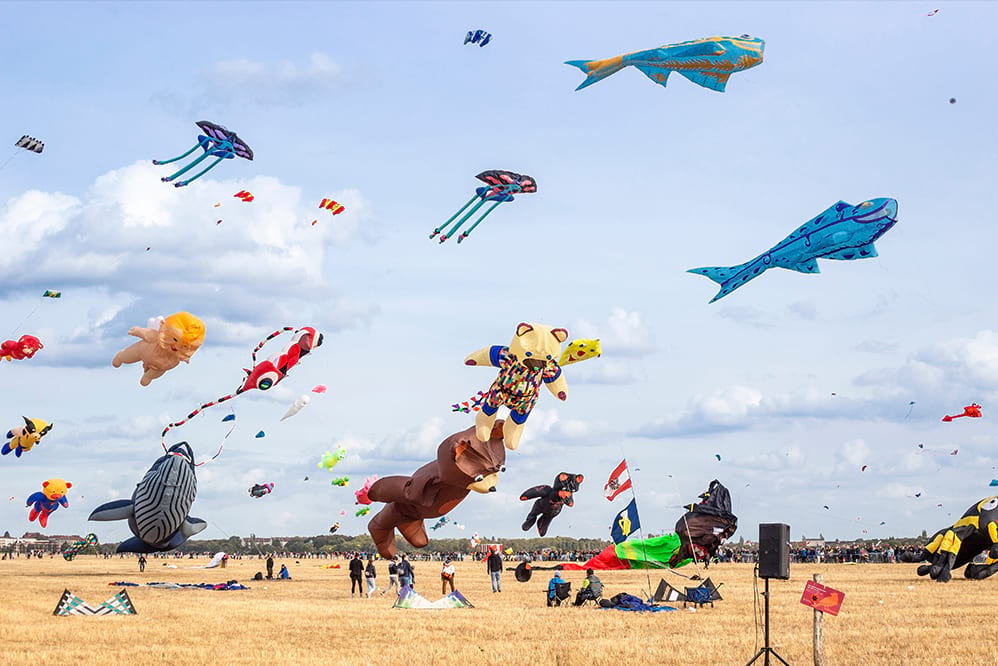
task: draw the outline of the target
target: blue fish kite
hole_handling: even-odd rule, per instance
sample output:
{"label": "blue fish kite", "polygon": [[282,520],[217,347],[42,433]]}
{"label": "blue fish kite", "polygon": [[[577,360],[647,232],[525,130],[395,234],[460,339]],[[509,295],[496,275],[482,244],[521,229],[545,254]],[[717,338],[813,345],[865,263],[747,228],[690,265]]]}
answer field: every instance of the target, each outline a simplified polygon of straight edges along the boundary
{"label": "blue fish kite", "polygon": [[778,244],[747,263],[729,267],[704,267],[691,269],[687,272],[704,275],[721,285],[721,289],[710,302],[715,302],[770,268],[778,267],[805,273],[820,273],[816,259],[852,260],[879,256],[873,243],[897,223],[897,201],[889,198],[877,198],[862,203],[856,206],[840,201],[803,225]]}
{"label": "blue fish kite", "polygon": [[481,48],[488,44],[491,38],[491,34],[482,30],[476,30],[474,31],[468,31],[464,41],[465,46],[469,43],[475,44],[477,43]]}
{"label": "blue fish kite", "polygon": [[564,63],[580,69],[587,77],[575,90],[580,90],[607,77],[628,66],[633,66],[664,88],[670,74],[675,71],[696,84],[722,93],[731,74],[754,67],[763,61],[764,41],[747,35],[737,37],[712,37],[663,46],[658,48],[621,55],[602,60],[575,60]]}

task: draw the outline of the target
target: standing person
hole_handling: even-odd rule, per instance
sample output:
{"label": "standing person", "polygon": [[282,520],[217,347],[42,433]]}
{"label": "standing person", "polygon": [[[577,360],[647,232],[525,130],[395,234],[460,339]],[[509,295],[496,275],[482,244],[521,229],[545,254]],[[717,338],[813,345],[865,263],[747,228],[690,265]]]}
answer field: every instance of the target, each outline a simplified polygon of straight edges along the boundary
{"label": "standing person", "polygon": [[355,553],[353,558],[349,564],[349,573],[351,581],[351,597],[355,597],[355,591],[364,594],[362,583],[364,574],[364,566],[359,553]]}
{"label": "standing person", "polygon": [[399,579],[399,584],[403,587],[407,586],[414,587],[414,571],[411,564],[408,559],[406,554],[402,552],[400,561],[397,568]]}
{"label": "standing person", "polygon": [[138,561],[139,569],[140,572],[144,572],[147,561],[144,555],[145,554],[140,554]]}
{"label": "standing person", "polygon": [[365,572],[365,576],[367,585],[367,598],[371,598],[372,594],[376,589],[376,570],[372,555],[369,555]]}
{"label": "standing person", "polygon": [[493,593],[501,592],[501,582],[500,578],[503,564],[502,559],[497,550],[493,549],[486,560],[487,564],[487,569],[490,575],[492,588]]}
{"label": "standing person", "polygon": [[272,579],[273,577],[274,561],[272,555],[268,555],[266,561],[267,579]]}
{"label": "standing person", "polygon": [[388,569],[389,573],[389,583],[387,587],[381,591],[381,596],[384,596],[390,589],[394,589],[398,594],[399,586],[399,582],[397,558],[394,557],[390,560]]}
{"label": "standing person", "polygon": [[446,592],[448,584],[452,593],[455,590],[454,585],[455,569],[449,558],[444,560],[444,563],[441,571],[442,589],[442,595],[448,593]]}
{"label": "standing person", "polygon": [[228,554],[223,554],[222,558],[221,559],[221,568],[226,568],[229,557]]}

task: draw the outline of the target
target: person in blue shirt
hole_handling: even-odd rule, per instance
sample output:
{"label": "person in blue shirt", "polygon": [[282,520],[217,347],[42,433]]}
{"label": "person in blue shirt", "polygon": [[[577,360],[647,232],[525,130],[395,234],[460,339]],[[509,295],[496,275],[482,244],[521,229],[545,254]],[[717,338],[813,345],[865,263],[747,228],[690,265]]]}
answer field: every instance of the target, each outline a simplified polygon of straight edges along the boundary
{"label": "person in blue shirt", "polygon": [[557,585],[563,584],[566,582],[560,576],[560,572],[556,570],[551,579],[550,579],[547,592],[547,606],[560,606],[562,600],[557,597]]}
{"label": "person in blue shirt", "polygon": [[279,573],[279,579],[288,580],[291,578],[288,570],[286,565],[282,564]]}

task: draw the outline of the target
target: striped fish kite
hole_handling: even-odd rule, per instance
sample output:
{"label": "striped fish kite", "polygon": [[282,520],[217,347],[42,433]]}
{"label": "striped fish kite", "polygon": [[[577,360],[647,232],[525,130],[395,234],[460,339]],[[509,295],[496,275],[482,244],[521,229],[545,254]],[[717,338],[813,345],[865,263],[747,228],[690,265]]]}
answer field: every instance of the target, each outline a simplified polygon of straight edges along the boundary
{"label": "striped fish kite", "polygon": [[187,515],[196,497],[196,477],[193,451],[187,442],[181,442],[170,447],[165,455],[157,459],[136,487],[131,500],[117,500],[101,505],[91,513],[89,520],[98,521],[128,520],[129,527],[134,536],[119,545],[117,552],[151,553],[174,550],[184,544],[188,538],[204,530],[207,526],[206,521]]}

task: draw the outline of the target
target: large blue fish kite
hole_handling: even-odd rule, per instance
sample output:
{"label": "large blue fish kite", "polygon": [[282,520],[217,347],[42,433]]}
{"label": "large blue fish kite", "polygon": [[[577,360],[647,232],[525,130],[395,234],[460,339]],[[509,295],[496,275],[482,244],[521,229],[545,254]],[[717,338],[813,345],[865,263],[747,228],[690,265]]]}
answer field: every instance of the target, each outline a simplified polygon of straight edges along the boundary
{"label": "large blue fish kite", "polygon": [[100,521],[128,520],[129,527],[134,536],[121,543],[116,552],[129,552],[144,553],[169,551],[178,548],[191,536],[207,528],[206,521],[187,515],[196,497],[196,483],[194,457],[191,447],[186,441],[174,445],[154,463],[136,487],[131,500],[117,500],[101,505],[91,513],[89,520]]}
{"label": "large blue fish kite", "polygon": [[745,34],[740,37],[712,37],[663,46],[658,48],[635,52],[601,60],[575,60],[564,63],[578,68],[588,76],[576,90],[582,89],[607,77],[628,66],[633,66],[664,88],[670,74],[675,71],[696,84],[722,93],[731,74],[748,69],[763,62],[764,41]]}
{"label": "large blue fish kite", "polygon": [[852,260],[879,256],[873,243],[897,223],[897,201],[889,198],[877,198],[862,203],[856,206],[840,201],[803,225],[775,246],[748,262],[730,267],[704,267],[691,269],[687,272],[704,275],[721,285],[721,289],[710,302],[717,301],[770,268],[778,267],[805,273],[820,273],[816,259]]}

